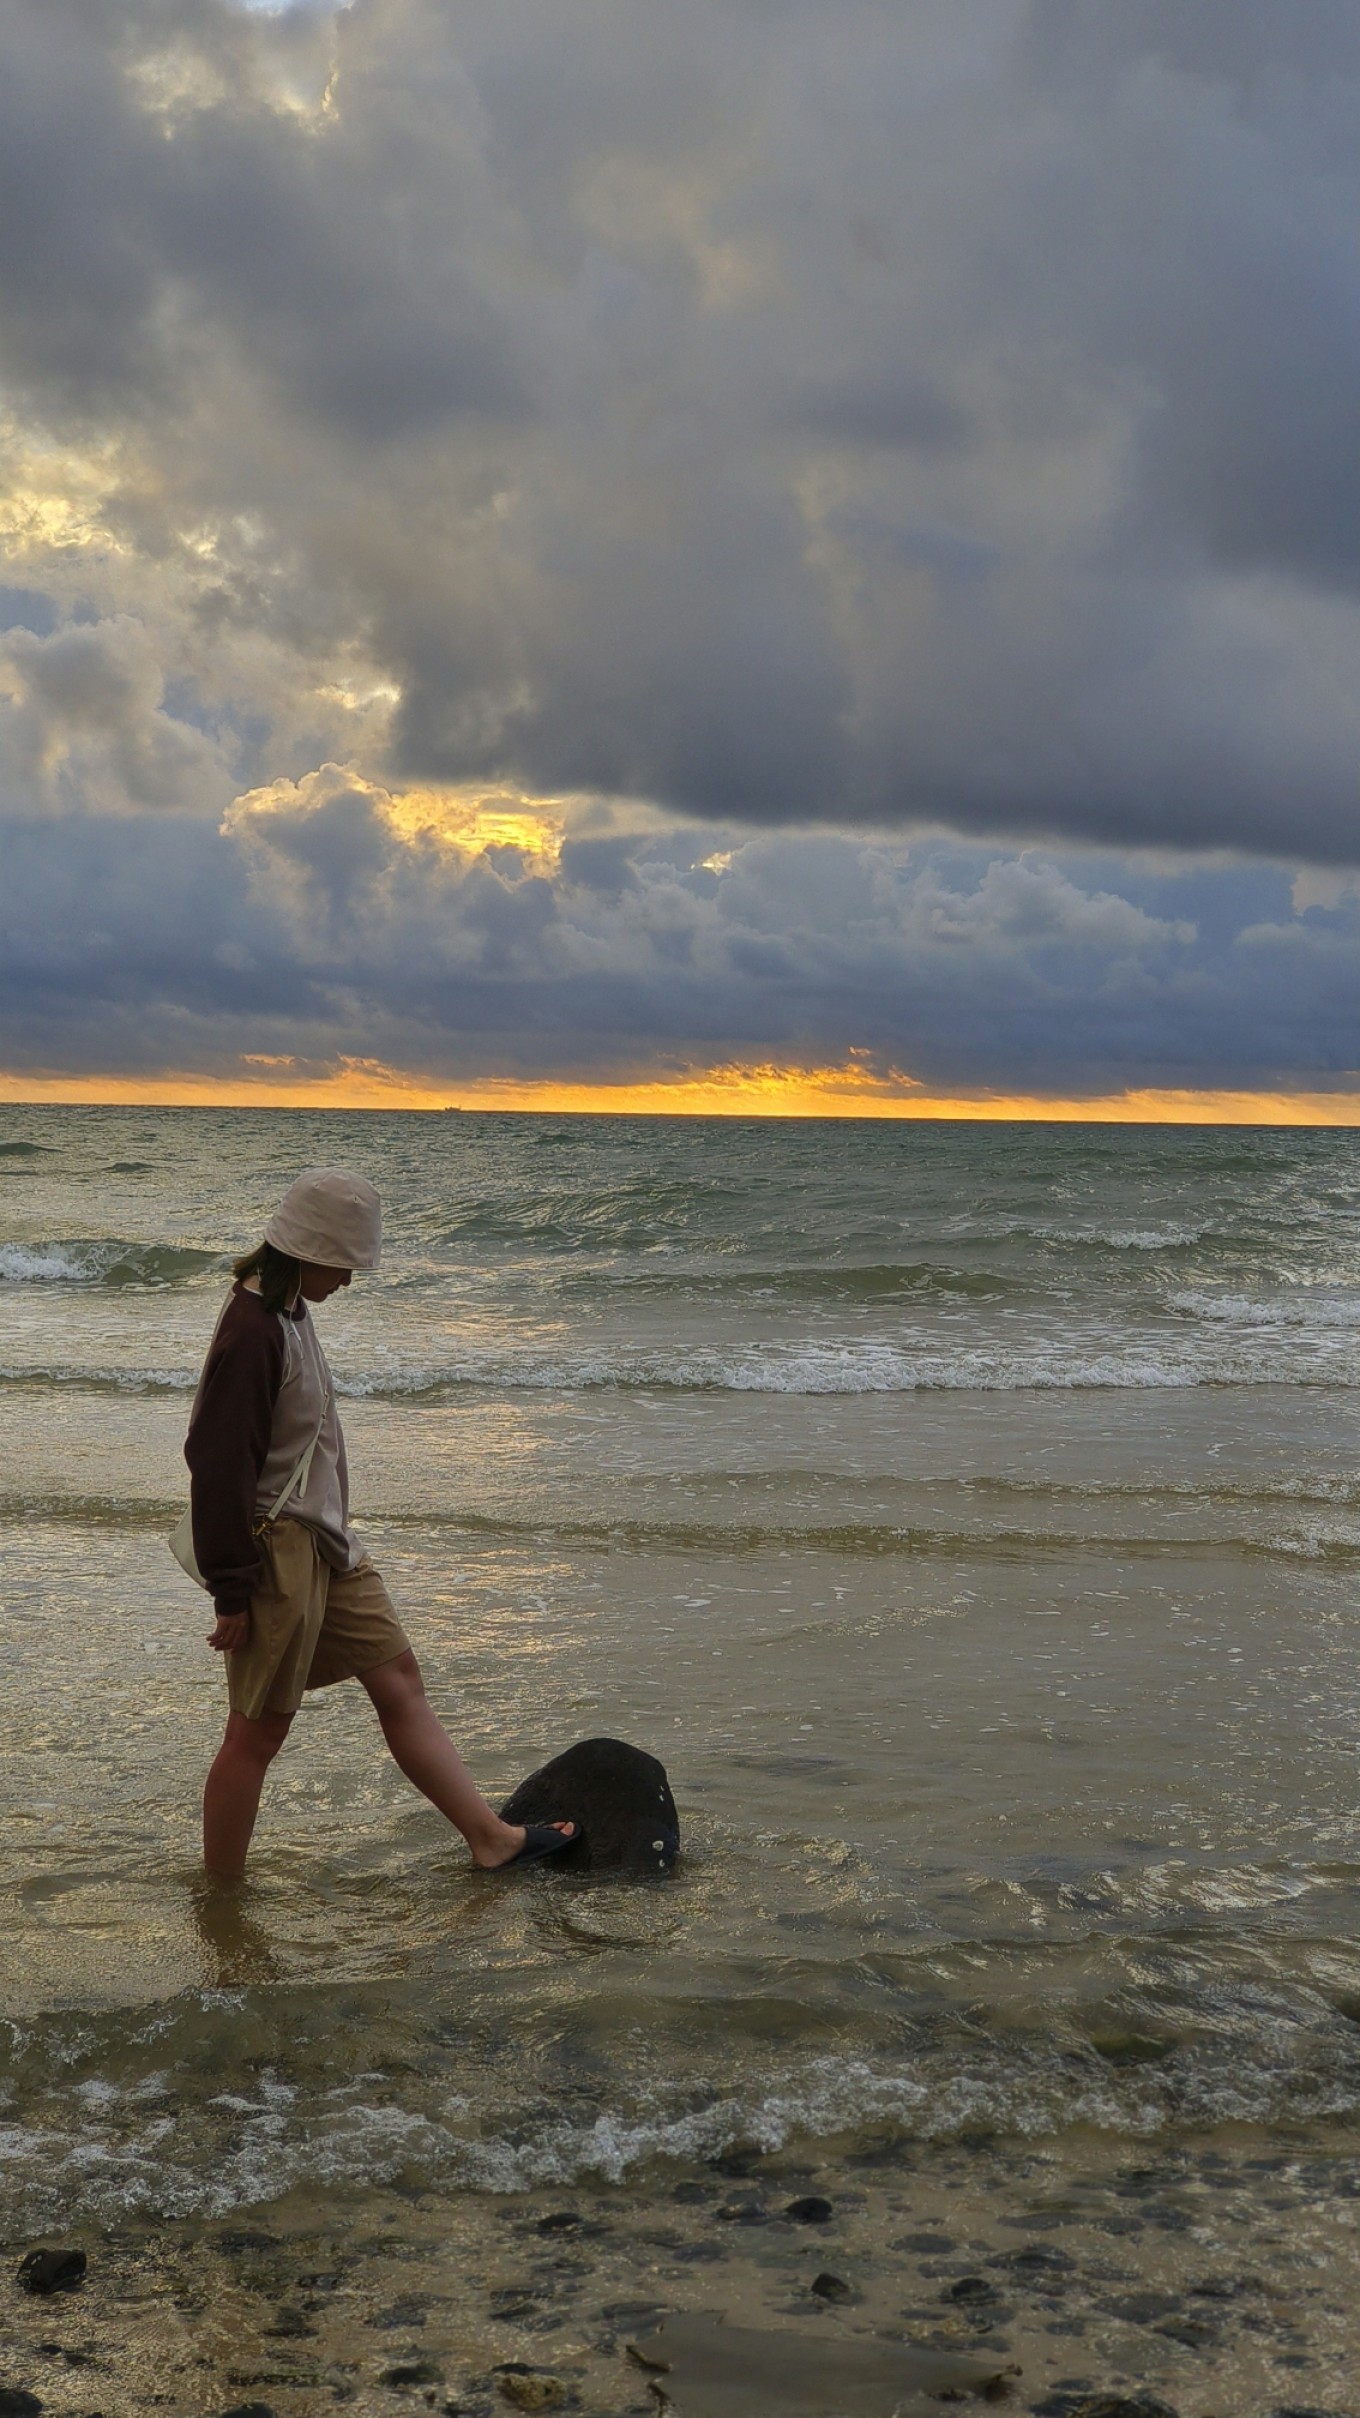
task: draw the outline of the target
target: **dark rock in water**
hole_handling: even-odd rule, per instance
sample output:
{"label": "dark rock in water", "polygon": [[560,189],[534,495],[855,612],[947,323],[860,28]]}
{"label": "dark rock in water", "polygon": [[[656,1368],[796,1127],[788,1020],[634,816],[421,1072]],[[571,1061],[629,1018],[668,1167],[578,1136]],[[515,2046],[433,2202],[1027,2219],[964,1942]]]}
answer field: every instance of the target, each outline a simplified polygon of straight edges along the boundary
{"label": "dark rock in water", "polygon": [[824,2270],[814,2278],[810,2286],[813,2295],[829,2302],[844,2302],[854,2297],[854,2287],[844,2279]]}
{"label": "dark rock in water", "polygon": [[723,2205],[715,2212],[718,2221],[745,2226],[761,2226],[769,2221],[768,2212],[757,2202],[741,2202]]}
{"label": "dark rock in water", "polygon": [[1156,2320],[1173,2316],[1184,2306],[1178,2296],[1152,2291],[1144,2291],[1105,2299],[1098,2304],[1101,2309],[1130,2323],[1151,2323]]}
{"label": "dark rock in water", "polygon": [[219,2418],[275,2418],[274,2407],[257,2401],[244,2404],[233,2405],[230,2409],[219,2414]]}
{"label": "dark rock in water", "polygon": [[550,1869],[668,1873],[673,1869],[680,1847],[678,1816],[664,1767],[655,1757],[621,1741],[599,1737],[572,1746],[522,1781],[500,1810],[502,1818],[517,1825],[574,1819],[581,1835],[551,1860]]}
{"label": "dark rock in water", "polygon": [[1128,2396],[1117,2393],[1100,2393],[1080,2401],[1073,2412],[1072,2418],[1178,2418],[1178,2414],[1172,2406],[1151,2395]]}
{"label": "dark rock in water", "polygon": [[790,2202],[783,2211],[786,2220],[801,2224],[821,2224],[830,2221],[834,2213],[831,2201],[816,2195],[809,2195]]}
{"label": "dark rock in water", "polygon": [[1007,2269],[1019,2277],[1045,2278],[1074,2273],[1078,2262],[1069,2254],[1046,2245],[1026,2245],[1015,2250],[996,2254],[986,2262],[990,2267]]}
{"label": "dark rock in water", "polygon": [[0,2418],[39,2418],[44,2406],[37,2397],[24,2389],[0,2387]]}
{"label": "dark rock in water", "polygon": [[1202,2349],[1220,2346],[1222,2336],[1217,2327],[1188,2315],[1170,2319],[1156,2326],[1155,2331],[1159,2336],[1179,2343],[1185,2348]]}
{"label": "dark rock in water", "polygon": [[985,2304],[995,2302],[999,2297],[996,2287],[985,2277],[978,2275],[966,2275],[945,2288],[942,2298],[960,2304]]}
{"label": "dark rock in water", "polygon": [[444,2378],[442,2368],[433,2360],[426,2358],[415,2358],[392,2365],[382,2372],[379,2381],[386,2386],[398,2388],[440,2384]]}
{"label": "dark rock in water", "polygon": [[26,2291],[36,2295],[48,2295],[59,2290],[74,2290],[83,2279],[87,2268],[87,2254],[79,2249],[53,2250],[41,2248],[29,2252],[21,2262],[17,2272],[17,2280]]}
{"label": "dark rock in water", "polygon": [[557,2408],[567,2400],[567,2389],[562,2379],[549,2371],[528,2369],[520,2362],[497,2370],[499,2389],[503,2397],[522,2412],[535,2413]]}
{"label": "dark rock in water", "polygon": [[1178,2418],[1174,2408],[1153,2395],[1093,2391],[1087,2387],[1063,2389],[1059,2386],[1045,2400],[1032,2405],[1031,2418]]}
{"label": "dark rock in water", "polygon": [[579,2228],[582,2221],[578,2212],[571,2210],[562,2210],[546,2215],[537,2221],[536,2230],[540,2235],[551,2235],[565,2233]]}

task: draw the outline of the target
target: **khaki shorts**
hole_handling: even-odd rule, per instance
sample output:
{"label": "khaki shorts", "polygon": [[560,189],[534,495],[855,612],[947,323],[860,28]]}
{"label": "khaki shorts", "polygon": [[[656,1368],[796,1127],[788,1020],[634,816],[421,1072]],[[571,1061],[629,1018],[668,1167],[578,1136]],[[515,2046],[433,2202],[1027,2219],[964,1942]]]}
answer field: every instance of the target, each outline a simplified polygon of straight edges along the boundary
{"label": "khaki shorts", "polygon": [[246,1646],[226,1656],[230,1708],[249,1719],[296,1712],[306,1691],[361,1675],[409,1649],[409,1644],[381,1578],[367,1557],[351,1572],[338,1572],[321,1554],[312,1531],[299,1521],[283,1518],[260,1538],[266,1570],[250,1604],[250,1630]]}

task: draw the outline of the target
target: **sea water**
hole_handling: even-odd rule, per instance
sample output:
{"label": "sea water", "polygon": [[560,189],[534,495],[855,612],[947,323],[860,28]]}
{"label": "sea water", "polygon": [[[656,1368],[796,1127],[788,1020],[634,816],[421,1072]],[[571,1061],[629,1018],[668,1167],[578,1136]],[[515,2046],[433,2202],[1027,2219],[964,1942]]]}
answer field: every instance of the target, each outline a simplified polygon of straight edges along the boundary
{"label": "sea water", "polygon": [[[1357,1330],[1360,1325],[1360,1136],[1331,1133],[9,1107],[0,1113],[0,1891],[0,2232],[149,2212],[194,2217],[387,2186],[510,2195],[786,2145],[1100,2139],[1168,2149],[1211,2128],[1276,2127],[1295,2145],[1353,2139],[1360,2098]],[[269,1780],[245,1895],[225,1900],[197,1882],[197,1798],[225,1711],[206,1609],[163,1543],[184,1501],[183,1424],[230,1266],[300,1168],[338,1162],[379,1184],[388,1220],[383,1266],[319,1312],[349,1438],[356,1522],[398,1601],[436,1706],[492,1799],[577,1737],[623,1736],[665,1760],[682,1814],[684,1861],[668,1883],[485,1877],[389,1762],[359,1688],[310,1697]]]}

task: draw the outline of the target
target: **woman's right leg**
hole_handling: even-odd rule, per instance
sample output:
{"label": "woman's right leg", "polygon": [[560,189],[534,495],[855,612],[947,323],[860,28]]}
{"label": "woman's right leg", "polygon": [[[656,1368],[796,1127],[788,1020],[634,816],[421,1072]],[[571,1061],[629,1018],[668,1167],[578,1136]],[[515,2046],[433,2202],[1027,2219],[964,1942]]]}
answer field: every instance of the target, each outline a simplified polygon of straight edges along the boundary
{"label": "woman's right leg", "polygon": [[291,1714],[265,1714],[253,1720],[231,1710],[222,1744],[207,1777],[203,1803],[204,1863],[213,1878],[235,1880],[242,1876],[257,1815],[265,1773],[289,1734]]}

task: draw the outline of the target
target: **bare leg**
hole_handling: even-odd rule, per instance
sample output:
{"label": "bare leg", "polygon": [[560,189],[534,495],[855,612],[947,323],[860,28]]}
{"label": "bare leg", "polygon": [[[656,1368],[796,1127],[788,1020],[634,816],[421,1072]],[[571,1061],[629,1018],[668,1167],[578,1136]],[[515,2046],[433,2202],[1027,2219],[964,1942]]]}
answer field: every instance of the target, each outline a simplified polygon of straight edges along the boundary
{"label": "bare leg", "polygon": [[[462,1760],[426,1698],[419,1667],[410,1649],[360,1676],[375,1707],[391,1754],[407,1778],[464,1836],[479,1867],[492,1870],[512,1860],[525,1843],[524,1828],[504,1823],[478,1792]],[[555,1825],[569,1836],[575,1826],[568,1822]]]}
{"label": "bare leg", "polygon": [[223,1742],[208,1775],[203,1802],[204,1861],[209,1874],[224,1880],[237,1880],[243,1874],[267,1768],[287,1738],[292,1715],[265,1715],[253,1720],[233,1710],[229,1714]]}

